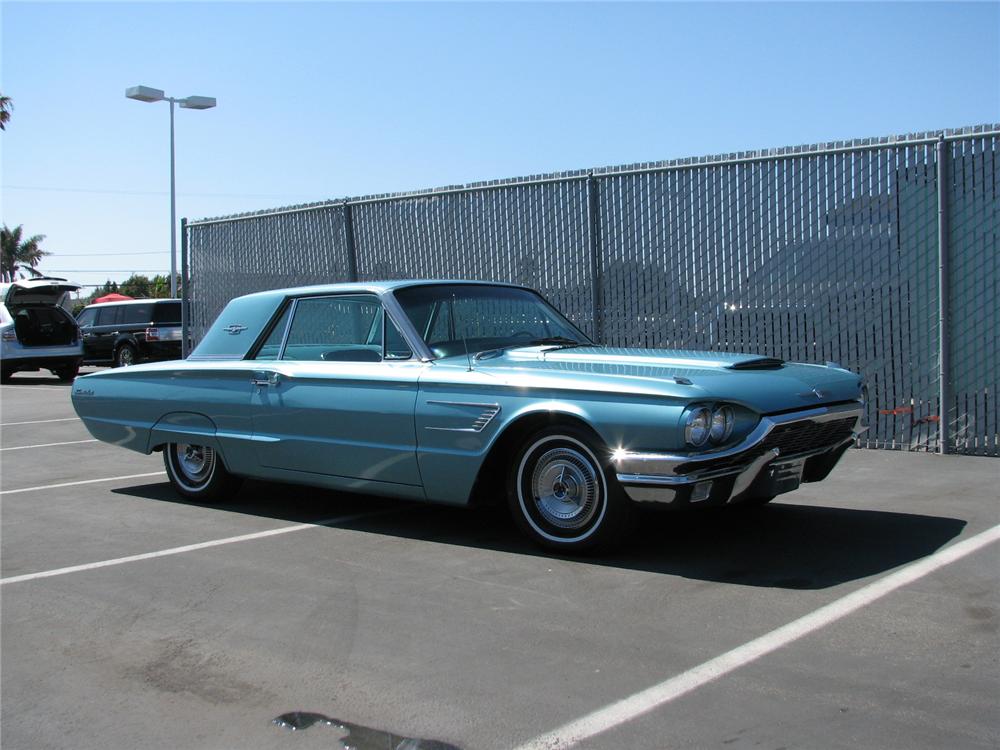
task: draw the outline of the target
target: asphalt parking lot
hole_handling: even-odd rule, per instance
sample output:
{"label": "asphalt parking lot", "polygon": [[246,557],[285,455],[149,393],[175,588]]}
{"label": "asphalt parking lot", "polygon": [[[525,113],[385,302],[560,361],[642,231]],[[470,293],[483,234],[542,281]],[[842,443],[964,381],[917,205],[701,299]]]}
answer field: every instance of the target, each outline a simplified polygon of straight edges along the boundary
{"label": "asphalt parking lot", "polygon": [[1000,566],[1000,460],[852,450],[830,480],[784,496],[760,511],[648,516],[628,549],[602,558],[559,559],[543,555],[522,540],[502,513],[421,506],[276,484],[248,483],[232,503],[211,507],[181,501],[167,486],[159,455],[144,456],[92,441],[69,405],[69,388],[46,376],[21,374],[0,390],[2,525],[2,748],[236,748],[338,748],[347,731],[356,750],[447,747],[476,750],[529,747],[646,750],[674,748],[997,748],[1000,744],[1000,594],[997,583]]}

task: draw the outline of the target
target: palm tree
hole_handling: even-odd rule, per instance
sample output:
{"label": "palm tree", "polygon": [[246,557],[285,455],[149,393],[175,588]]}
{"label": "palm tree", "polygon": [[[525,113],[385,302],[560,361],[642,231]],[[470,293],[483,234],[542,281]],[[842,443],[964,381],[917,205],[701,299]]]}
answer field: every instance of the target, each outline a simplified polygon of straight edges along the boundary
{"label": "palm tree", "polygon": [[10,114],[13,109],[13,104],[11,98],[0,94],[0,130],[5,130],[5,127],[10,118]]}
{"label": "palm tree", "polygon": [[0,278],[5,281],[13,281],[20,267],[34,268],[43,257],[51,254],[38,247],[45,235],[36,235],[22,240],[23,225],[19,225],[12,230],[4,224],[0,234]]}

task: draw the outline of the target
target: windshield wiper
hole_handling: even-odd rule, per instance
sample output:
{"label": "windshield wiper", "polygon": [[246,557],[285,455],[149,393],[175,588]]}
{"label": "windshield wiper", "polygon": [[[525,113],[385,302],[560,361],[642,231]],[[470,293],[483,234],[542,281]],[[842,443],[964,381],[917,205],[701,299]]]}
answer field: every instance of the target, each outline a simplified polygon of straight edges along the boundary
{"label": "windshield wiper", "polygon": [[565,337],[560,336],[551,337],[536,339],[529,342],[534,346],[546,346],[550,345],[553,347],[545,351],[553,351],[578,347],[588,346],[589,344]]}

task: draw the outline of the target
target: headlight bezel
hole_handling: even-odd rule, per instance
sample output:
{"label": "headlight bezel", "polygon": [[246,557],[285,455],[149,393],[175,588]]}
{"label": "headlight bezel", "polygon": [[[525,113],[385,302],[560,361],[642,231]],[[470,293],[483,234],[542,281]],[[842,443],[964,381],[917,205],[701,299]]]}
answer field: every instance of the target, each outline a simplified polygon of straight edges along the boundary
{"label": "headlight bezel", "polygon": [[[701,448],[708,444],[710,437],[710,432],[712,417],[712,411],[709,407],[702,405],[698,405],[690,408],[685,418],[684,433],[685,441],[690,447]],[[699,440],[696,439],[695,432],[696,428],[703,430],[703,437]],[[696,423],[700,417],[703,417],[701,427],[696,427]]]}
{"label": "headlight bezel", "polygon": [[[725,443],[730,437],[733,431],[735,420],[735,412],[733,408],[727,404],[720,404],[713,409],[709,437],[710,442],[717,445]],[[721,423],[721,428],[717,428]]]}
{"label": "headlight bezel", "polygon": [[737,420],[737,413],[735,407],[731,404],[721,402],[706,404],[693,404],[687,408],[683,422],[685,443],[690,448],[701,449],[723,445],[732,437]]}

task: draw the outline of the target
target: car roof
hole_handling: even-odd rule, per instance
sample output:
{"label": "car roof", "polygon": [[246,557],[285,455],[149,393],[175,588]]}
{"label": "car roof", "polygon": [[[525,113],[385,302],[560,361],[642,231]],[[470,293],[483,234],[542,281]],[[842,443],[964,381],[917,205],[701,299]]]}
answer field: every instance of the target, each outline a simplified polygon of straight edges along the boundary
{"label": "car roof", "polygon": [[84,309],[95,307],[106,307],[120,305],[124,305],[158,303],[181,302],[182,300],[178,298],[139,298],[141,299],[111,301],[102,303],[92,303]]}
{"label": "car roof", "polygon": [[348,292],[366,292],[381,294],[404,288],[418,286],[463,285],[495,286],[528,289],[522,285],[504,282],[481,281],[458,279],[409,279],[407,280],[384,280],[361,282],[346,282],[275,289],[256,293],[244,296],[293,296],[330,294]]}

